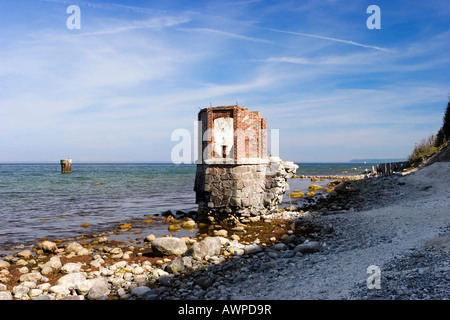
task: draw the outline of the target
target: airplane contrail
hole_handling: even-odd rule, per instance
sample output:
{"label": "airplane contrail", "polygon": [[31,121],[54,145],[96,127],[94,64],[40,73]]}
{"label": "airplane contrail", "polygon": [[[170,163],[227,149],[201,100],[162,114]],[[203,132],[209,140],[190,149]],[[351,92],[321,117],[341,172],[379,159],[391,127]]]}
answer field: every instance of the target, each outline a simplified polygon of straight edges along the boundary
{"label": "airplane contrail", "polygon": [[354,41],[335,38],[312,34],[298,32],[288,31],[276,29],[264,27],[260,27],[254,26],[256,28],[267,30],[275,32],[290,34],[303,36],[322,39],[332,41],[344,43],[358,46],[368,48],[375,49],[380,51],[389,52],[390,50],[381,47],[359,43]]}

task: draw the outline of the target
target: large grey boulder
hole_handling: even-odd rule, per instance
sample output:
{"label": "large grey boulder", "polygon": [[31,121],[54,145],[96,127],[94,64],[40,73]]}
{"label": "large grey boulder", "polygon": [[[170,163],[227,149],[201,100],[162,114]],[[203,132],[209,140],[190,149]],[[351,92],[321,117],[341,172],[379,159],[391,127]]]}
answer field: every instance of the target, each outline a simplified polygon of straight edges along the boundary
{"label": "large grey boulder", "polygon": [[110,291],[107,279],[101,277],[91,280],[90,283],[92,286],[89,290],[87,294],[87,299],[90,300],[96,300],[103,299],[109,295]]}
{"label": "large grey boulder", "polygon": [[220,254],[221,244],[221,242],[219,238],[215,237],[209,237],[207,238],[202,240],[202,241],[194,243],[186,254],[191,256],[195,259],[201,259],[205,257],[207,255],[212,256]]}
{"label": "large grey boulder", "polygon": [[184,263],[182,259],[177,257],[166,266],[166,271],[170,273],[179,272],[184,270],[185,268]]}
{"label": "large grey boulder", "polygon": [[48,252],[55,253],[58,248],[56,244],[56,243],[49,241],[46,240],[38,243],[37,242],[37,247],[45,252]]}
{"label": "large grey boulder", "polygon": [[250,244],[252,245],[246,245],[244,248],[244,254],[248,254],[246,255],[258,253],[262,251],[262,248],[259,246],[255,244]]}
{"label": "large grey boulder", "polygon": [[75,288],[86,280],[86,278],[85,274],[81,273],[77,272],[79,273],[71,273],[61,277],[57,282],[56,285],[62,286],[68,289],[71,288]]}
{"label": "large grey boulder", "polygon": [[152,252],[156,255],[164,256],[166,255],[168,256],[173,255],[177,256],[182,255],[187,251],[187,247],[184,241],[178,238],[174,237],[159,237],[154,240],[151,244]]}
{"label": "large grey boulder", "polygon": [[78,253],[81,249],[82,251],[83,247],[80,243],[76,242],[72,242],[66,246],[65,251],[67,253]]}
{"label": "large grey boulder", "polygon": [[86,255],[90,254],[89,250],[83,247],[80,243],[76,242],[72,242],[66,246],[65,251],[66,253],[71,254],[69,253],[75,254],[79,256]]}
{"label": "large grey boulder", "polygon": [[135,298],[139,299],[146,295],[147,294],[152,291],[149,287],[145,286],[142,286],[134,288],[131,291],[131,296],[135,297]]}
{"label": "large grey boulder", "polygon": [[294,251],[292,252],[311,253],[317,252],[321,250],[321,246],[319,242],[317,241],[308,241],[310,242],[305,242],[301,244],[296,246],[293,250]]}
{"label": "large grey boulder", "polygon": [[42,276],[43,275],[39,272],[33,272],[25,274],[24,274],[20,276],[19,281],[21,282],[30,281],[34,281],[36,282],[41,280]]}
{"label": "large grey boulder", "polygon": [[67,263],[61,267],[61,272],[64,273],[70,274],[71,273],[78,273],[81,271],[81,267],[82,267],[81,263],[74,263],[70,262],[68,263]]}
{"label": "large grey boulder", "polygon": [[50,260],[43,265],[41,270],[41,274],[46,275],[54,272],[58,272],[61,269],[62,265],[60,258],[57,256],[53,256],[55,257],[50,258]]}

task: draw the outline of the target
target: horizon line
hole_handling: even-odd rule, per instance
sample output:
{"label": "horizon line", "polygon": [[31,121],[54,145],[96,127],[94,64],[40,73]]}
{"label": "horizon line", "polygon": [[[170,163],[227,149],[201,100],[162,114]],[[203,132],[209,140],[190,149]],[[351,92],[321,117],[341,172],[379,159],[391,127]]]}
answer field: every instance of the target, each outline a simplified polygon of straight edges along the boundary
{"label": "horizon line", "polygon": [[[392,162],[392,160],[401,161],[406,161],[406,158],[381,158],[379,159],[369,158],[365,160],[363,159],[353,159],[345,161],[309,161],[287,160],[285,161],[291,161],[298,164],[314,164],[318,163],[322,164],[333,163],[352,164],[377,163]],[[113,160],[103,161],[78,161],[74,162],[72,158],[72,165],[77,163],[80,164],[176,164],[172,161],[151,161],[145,160],[139,161],[134,161],[130,160],[126,161]],[[20,160],[2,161],[0,159],[0,164],[60,164],[59,160],[57,161],[52,160],[50,161],[18,161]],[[194,165],[197,163],[193,162],[191,163],[182,163],[179,165]]]}

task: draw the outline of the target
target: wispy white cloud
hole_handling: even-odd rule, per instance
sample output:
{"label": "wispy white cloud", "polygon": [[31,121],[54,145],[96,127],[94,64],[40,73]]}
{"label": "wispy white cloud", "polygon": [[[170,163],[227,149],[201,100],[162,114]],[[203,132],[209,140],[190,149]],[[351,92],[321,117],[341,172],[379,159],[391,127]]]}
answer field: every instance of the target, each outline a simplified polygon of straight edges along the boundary
{"label": "wispy white cloud", "polygon": [[330,55],[325,56],[309,57],[297,57],[289,56],[269,57],[264,59],[256,60],[260,62],[277,63],[286,63],[302,65],[353,65],[368,64],[372,64],[374,59],[380,59],[376,54],[368,53],[358,53],[356,54]]}
{"label": "wispy white cloud", "polygon": [[264,1],[265,0],[249,0],[239,1],[240,0],[233,2],[224,2],[221,4],[226,5],[232,6],[239,5],[245,5],[257,3]]}
{"label": "wispy white cloud", "polygon": [[135,13],[155,14],[168,13],[164,10],[158,10],[146,7],[125,4],[105,2],[96,1],[96,2],[92,1],[88,1],[78,0],[74,2],[73,0],[41,0],[41,1],[54,3],[68,5],[72,5],[74,4],[83,7],[88,7],[96,9],[111,11],[127,11]]}
{"label": "wispy white cloud", "polygon": [[113,26],[96,31],[86,32],[82,32],[75,35],[79,37],[104,35],[124,32],[136,30],[141,29],[159,29],[173,26],[185,23],[191,20],[186,14],[181,16],[170,16],[154,17],[144,20],[139,20],[123,22],[114,22],[109,24]]}
{"label": "wispy white cloud", "polygon": [[260,38],[252,37],[234,33],[211,28],[178,28],[177,30],[188,32],[208,33],[210,34],[222,36],[232,38],[244,40],[248,41],[264,43],[269,44],[274,44],[274,42],[270,40]]}
{"label": "wispy white cloud", "polygon": [[[169,15],[146,18],[147,19],[132,20],[104,19],[97,22],[98,23],[96,27],[91,26],[88,30],[85,28],[81,28],[80,31],[69,34],[58,32],[39,31],[30,33],[30,39],[21,41],[22,44],[47,41],[62,40],[70,38],[77,38],[99,36],[130,32],[137,30],[151,29],[160,30],[189,22],[191,19],[188,15],[183,14],[181,15]],[[94,31],[88,31],[90,30],[96,30]]]}
{"label": "wispy white cloud", "polygon": [[[448,75],[444,74],[450,62],[446,54],[450,36],[442,31],[426,37],[410,36],[400,42],[384,41],[380,32],[379,46],[326,36],[330,23],[318,26],[298,19],[275,24],[291,4],[267,4],[263,1],[256,6],[226,6],[222,3],[210,3],[204,8],[197,4],[180,6],[158,3],[159,11],[147,3],[141,7],[119,3],[83,1],[76,2],[91,8],[89,24],[84,19],[81,30],[69,32],[64,28],[64,9],[62,16],[63,27],[22,28],[23,37],[7,37],[0,51],[0,80],[2,87],[0,95],[0,156],[6,154],[28,160],[39,154],[42,160],[57,158],[63,145],[75,157],[96,160],[118,159],[129,160],[168,160],[170,156],[170,132],[177,127],[190,129],[200,107],[238,103],[252,110],[259,110],[268,121],[269,127],[282,129],[281,138],[283,146],[291,151],[294,160],[306,150],[333,150],[336,154],[322,154],[322,161],[339,158],[345,160],[347,155],[334,146],[359,145],[389,147],[391,154],[402,152],[398,146],[411,145],[441,123],[442,111],[437,105],[448,97]],[[364,35],[358,30],[344,34],[350,39],[363,39]],[[321,23],[330,9],[326,6],[321,6]],[[304,33],[283,30],[291,22],[290,30],[309,30]],[[329,43],[341,43],[347,45],[330,48]],[[57,0],[61,4],[73,5],[73,1]],[[250,9],[264,8],[252,16]],[[262,28],[257,25],[269,25],[275,28]],[[342,28],[347,31],[352,28],[347,25]]]}

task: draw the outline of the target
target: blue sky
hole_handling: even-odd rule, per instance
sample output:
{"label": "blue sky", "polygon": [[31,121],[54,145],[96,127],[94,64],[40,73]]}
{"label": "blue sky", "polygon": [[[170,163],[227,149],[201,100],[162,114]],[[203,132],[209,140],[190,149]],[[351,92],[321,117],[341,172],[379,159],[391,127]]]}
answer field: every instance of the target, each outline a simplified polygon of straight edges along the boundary
{"label": "blue sky", "polygon": [[[171,151],[178,142],[171,141],[171,132],[182,127],[192,132],[199,108],[236,104],[260,111],[267,120],[269,129],[280,129],[280,158],[302,162],[339,162],[357,158],[406,158],[416,143],[440,128],[450,92],[450,5],[449,1],[347,1],[279,1],[257,0],[189,1],[155,0],[145,1],[1,0],[0,8],[0,161],[55,161],[67,157],[76,161],[170,161]],[[373,3],[381,8],[381,29],[368,29],[365,22],[370,16],[365,10]],[[70,30],[65,23],[71,15],[65,11],[70,4],[80,6],[82,28]]]}

